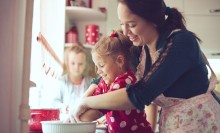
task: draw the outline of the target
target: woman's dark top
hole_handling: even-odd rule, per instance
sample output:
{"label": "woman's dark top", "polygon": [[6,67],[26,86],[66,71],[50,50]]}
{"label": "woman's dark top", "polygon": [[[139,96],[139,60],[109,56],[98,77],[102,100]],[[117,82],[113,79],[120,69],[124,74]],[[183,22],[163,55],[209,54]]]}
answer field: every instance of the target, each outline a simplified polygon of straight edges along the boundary
{"label": "woman's dark top", "polygon": [[[208,78],[208,72],[206,67],[206,63],[204,62],[200,48],[196,38],[193,33],[185,30],[184,30],[173,33],[168,39],[168,34],[164,34],[164,35],[160,37],[157,43],[157,49],[162,49],[161,55],[166,52],[165,56],[160,56],[156,63],[149,68],[151,69],[145,69],[145,73],[143,78],[135,84],[127,86],[127,93],[130,100],[134,106],[143,111],[145,105],[149,105],[155,98],[161,94],[164,94],[164,96],[178,98],[183,98],[187,99],[197,95],[205,93],[207,91],[209,83]],[[134,53],[138,60],[140,53],[137,49]],[[168,49],[168,42],[172,42],[172,44]],[[146,76],[150,73],[150,75]],[[153,68],[156,67],[156,69]]]}
{"label": "woman's dark top", "polygon": [[[186,98],[184,99],[190,98],[196,96],[200,94],[206,93],[209,83],[208,76],[208,72],[205,61],[203,59],[200,49],[199,45],[195,36],[192,32],[186,30],[182,30],[172,34],[172,35],[168,37],[169,33],[165,33],[159,37],[157,44],[157,50],[161,49],[161,55],[166,52],[167,54],[165,57],[159,56],[159,59],[151,67],[146,67],[143,78],[135,84],[131,85],[127,85],[126,90],[129,98],[133,105],[137,108],[143,110],[145,106],[150,104],[155,98],[161,94],[167,97],[182,98]],[[137,65],[139,62],[139,58],[141,50],[140,46],[132,50],[132,51],[136,61],[133,64]],[[92,83],[98,84],[100,79],[98,78],[94,80],[93,79]],[[172,45],[168,48],[168,42],[172,42]],[[155,64],[160,64],[154,70]],[[146,61],[145,66],[149,66],[148,62]],[[146,53],[148,52],[148,48],[146,47]],[[163,58],[163,62],[159,60]],[[146,75],[150,73],[150,77]],[[147,57],[146,60],[149,60]]]}

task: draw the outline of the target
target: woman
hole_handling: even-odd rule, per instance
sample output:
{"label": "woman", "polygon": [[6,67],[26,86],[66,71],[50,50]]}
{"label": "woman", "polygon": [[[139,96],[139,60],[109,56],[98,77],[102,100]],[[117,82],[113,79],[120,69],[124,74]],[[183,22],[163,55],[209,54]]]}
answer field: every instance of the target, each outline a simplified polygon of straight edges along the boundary
{"label": "woman", "polygon": [[209,64],[204,59],[197,40],[199,40],[193,33],[187,30],[184,24],[184,19],[179,11],[174,8],[168,8],[162,0],[118,0],[118,15],[124,34],[128,36],[137,49],[134,53],[139,60],[139,64],[137,67],[137,76],[140,80],[135,84],[114,92],[92,97],[88,97],[82,100],[77,111],[73,115],[76,120],[83,112],[89,108],[98,109],[108,109],[121,110],[137,108],[143,110],[145,105],[149,105],[153,102],[162,108],[160,119],[159,131],[164,133],[173,132],[181,133],[190,132],[197,133],[216,132],[220,132],[220,105],[211,94],[212,91],[217,82],[216,78],[213,72],[209,82],[206,64]]}

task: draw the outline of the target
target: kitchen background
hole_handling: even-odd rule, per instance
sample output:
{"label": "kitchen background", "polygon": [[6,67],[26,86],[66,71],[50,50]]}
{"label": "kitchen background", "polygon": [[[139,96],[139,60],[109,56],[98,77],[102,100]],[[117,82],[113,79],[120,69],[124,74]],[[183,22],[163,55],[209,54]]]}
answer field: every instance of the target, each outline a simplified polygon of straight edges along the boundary
{"label": "kitchen background", "polygon": [[[29,105],[34,106],[49,107],[53,89],[53,83],[62,72],[62,68],[58,62],[51,55],[46,49],[49,45],[42,45],[47,43],[41,37],[39,42],[36,39],[40,32],[41,32],[60,61],[63,62],[63,52],[65,48],[73,44],[68,42],[74,42],[74,40],[67,41],[66,38],[72,26],[77,26],[77,32],[78,40],[88,48],[88,51],[91,47],[91,44],[86,43],[86,32],[85,27],[89,24],[94,24],[98,26],[100,35],[106,35],[110,34],[112,29],[120,26],[117,17],[117,0],[92,0],[92,8],[77,7],[71,2],[66,4],[66,1],[56,0],[37,0],[33,1],[27,0],[12,0],[10,1],[4,0],[0,2],[0,24],[1,28],[0,41],[1,39],[0,52],[2,55],[0,59],[2,66],[0,72],[1,79],[0,82],[1,87],[0,92],[0,100],[1,110],[0,117],[2,120],[0,123],[0,132],[10,133],[21,132],[27,132],[27,121],[29,118]],[[220,0],[165,0],[168,6],[172,7],[176,7],[183,12],[186,19],[188,29],[196,33],[203,41],[201,46],[206,55],[209,59],[211,65],[220,80],[220,35]],[[85,5],[89,7],[89,0],[85,0],[85,3],[80,5]],[[72,37],[76,33],[73,28]],[[220,85],[216,88],[220,91]],[[29,80],[34,81],[30,84]]]}

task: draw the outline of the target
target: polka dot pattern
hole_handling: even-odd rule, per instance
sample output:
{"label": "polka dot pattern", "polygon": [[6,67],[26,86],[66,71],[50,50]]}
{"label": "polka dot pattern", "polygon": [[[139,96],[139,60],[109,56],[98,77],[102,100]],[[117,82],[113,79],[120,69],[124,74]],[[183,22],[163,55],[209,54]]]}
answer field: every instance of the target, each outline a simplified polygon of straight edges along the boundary
{"label": "polka dot pattern", "polygon": [[140,113],[141,111],[137,109],[137,111],[136,109],[137,113]]}
{"label": "polka dot pattern", "polygon": [[131,81],[133,81],[133,78],[130,76],[127,77],[131,79]]}
{"label": "polka dot pattern", "polygon": [[114,117],[110,117],[110,119],[112,123],[115,122],[115,118]]}
{"label": "polka dot pattern", "polygon": [[[136,109],[132,109],[134,110],[124,110],[105,112],[105,110],[99,110],[104,114],[106,113],[106,117],[107,121],[108,129],[109,133],[133,133],[137,132],[144,131],[151,133],[153,133],[146,128],[149,128],[147,124],[146,126],[146,117],[144,117],[144,112],[141,111]],[[126,72],[126,73],[117,77],[114,82],[112,86],[109,87],[105,82],[104,80],[101,80],[98,86],[99,90],[99,91],[97,95],[110,92],[112,91],[116,91],[119,89],[126,87],[127,84],[131,84],[136,82],[136,78],[134,76],[131,72]]]}
{"label": "polka dot pattern", "polygon": [[131,80],[132,79],[128,78],[124,81],[128,84],[131,84]]}
{"label": "polka dot pattern", "polygon": [[134,131],[138,129],[138,126],[137,125],[133,125],[131,128],[132,131]]}
{"label": "polka dot pattern", "polygon": [[126,115],[130,115],[131,111],[132,110],[126,110],[125,113]]}
{"label": "polka dot pattern", "polygon": [[113,87],[113,89],[119,89],[120,87],[120,85],[119,84],[115,84]]}
{"label": "polka dot pattern", "polygon": [[120,124],[121,129],[122,128],[126,127],[126,122],[124,121],[123,120]]}

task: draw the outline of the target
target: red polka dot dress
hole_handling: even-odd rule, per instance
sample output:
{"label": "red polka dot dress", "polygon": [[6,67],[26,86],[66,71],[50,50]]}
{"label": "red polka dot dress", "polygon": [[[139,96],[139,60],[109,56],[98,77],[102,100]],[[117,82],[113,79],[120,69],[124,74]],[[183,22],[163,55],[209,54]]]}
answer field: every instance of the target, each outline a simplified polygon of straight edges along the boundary
{"label": "red polka dot dress", "polygon": [[[145,113],[137,109],[133,109],[135,110],[119,110],[115,111],[107,110],[99,110],[104,114],[106,114],[106,118],[107,122],[108,130],[109,133],[153,133],[149,123],[147,122]],[[118,76],[112,84],[110,88],[106,83],[105,83],[103,79],[101,79],[96,90],[94,91],[93,95],[98,95],[118,90],[118,89],[126,87],[127,84],[132,84],[136,82],[136,79],[132,71],[128,71],[128,72]]]}

